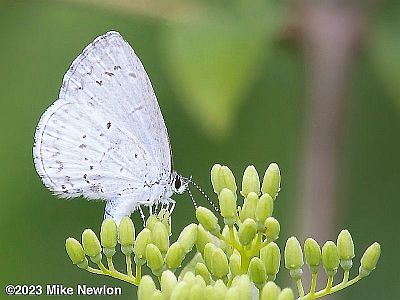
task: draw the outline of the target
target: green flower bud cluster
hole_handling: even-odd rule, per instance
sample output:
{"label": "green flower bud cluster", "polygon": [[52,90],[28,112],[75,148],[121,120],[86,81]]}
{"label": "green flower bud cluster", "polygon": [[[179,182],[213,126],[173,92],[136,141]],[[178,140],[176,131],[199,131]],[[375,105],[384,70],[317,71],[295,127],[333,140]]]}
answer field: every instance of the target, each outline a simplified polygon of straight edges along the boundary
{"label": "green flower bud cluster", "polygon": [[236,180],[229,168],[218,164],[214,165],[211,171],[211,181],[219,203],[220,212],[223,219],[223,227],[219,223],[217,215],[212,211],[204,207],[198,207],[196,211],[196,217],[199,223],[198,238],[196,245],[198,252],[202,254],[206,268],[212,278],[216,279],[229,280],[241,274],[247,274],[254,284],[261,290],[267,281],[275,280],[280,267],[280,249],[274,241],[278,239],[280,231],[280,223],[272,216],[275,200],[280,188],[280,172],[278,166],[273,163],[268,167],[261,184],[258,173],[254,166],[249,166],[244,171],[240,193],[244,198],[242,205],[238,205]]}
{"label": "green flower bud cluster", "polygon": [[[118,226],[113,219],[105,219],[101,225],[100,236],[100,241],[92,229],[86,229],[82,235],[82,244],[74,238],[68,238],[65,245],[67,253],[73,263],[79,267],[93,273],[105,275],[113,277],[138,285],[141,280],[141,268],[146,264],[155,276],[160,276],[165,269],[174,270],[180,267],[182,262],[187,255],[198,241],[198,225],[192,224],[186,226],[179,236],[175,243],[170,244],[170,238],[169,215],[165,210],[161,210],[158,215],[152,215],[147,219],[146,226],[135,237],[135,228],[132,220],[128,217],[124,217]],[[116,253],[116,244],[120,244],[121,253],[126,256],[126,274],[120,272],[116,270],[113,264],[113,257]],[[134,277],[132,270],[132,257],[136,265],[136,273]],[[87,256],[98,268],[89,267]],[[103,253],[107,261],[107,268],[103,263]]]}
{"label": "green flower bud cluster", "polygon": [[[359,275],[353,279],[349,281],[349,273],[353,263],[352,261],[355,256],[354,249],[354,244],[351,236],[348,230],[342,230],[338,236],[336,245],[333,241],[328,241],[323,245],[322,250],[318,243],[314,239],[310,238],[306,239],[304,246],[304,257],[312,275],[310,291],[307,295],[304,295],[301,279],[303,273],[302,268],[304,264],[303,259],[303,252],[299,242],[296,237],[292,237],[287,240],[285,251],[285,267],[290,270],[290,275],[296,282],[300,297],[304,297],[307,299],[312,299],[331,294],[353,284],[362,278],[370,274],[375,268],[380,255],[380,245],[377,243],[372,244],[366,251],[361,259],[361,265],[359,269]],[[327,283],[326,288],[318,292],[315,292],[316,284],[316,280],[321,264],[327,277]],[[339,266],[343,269],[343,281],[336,286],[332,286],[333,282],[333,278],[337,273]]]}
{"label": "green flower bud cluster", "polygon": [[[162,273],[160,280],[160,289],[157,289],[155,283],[151,277],[147,275],[143,277],[138,289],[138,300],[157,299],[169,299],[173,300],[188,299],[197,299],[201,300],[206,299],[216,300],[223,299],[251,300],[253,295],[252,296],[253,287],[247,275],[236,276],[233,281],[228,285],[222,280],[220,278],[211,284],[205,280],[203,276],[189,271],[182,276],[177,278],[171,270],[167,270]],[[281,298],[284,299],[294,299],[292,298]]]}
{"label": "green flower bud cluster", "polygon": [[[282,255],[290,276],[295,282],[299,299],[307,300],[319,298],[339,291],[355,283],[370,274],[376,267],[381,251],[379,243],[374,243],[368,248],[361,259],[358,276],[350,280],[349,276],[355,255],[353,240],[348,230],[341,231],[336,242],[328,241],[322,247],[312,238],[305,239],[303,248],[296,237],[288,237],[282,254],[277,242],[280,232],[280,223],[273,215],[275,202],[280,188],[281,176],[278,164],[272,163],[267,168],[261,181],[255,166],[248,166],[244,172],[239,193],[234,175],[228,167],[217,164],[212,167],[211,180],[218,204],[219,211],[199,206],[194,213],[199,224],[190,224],[183,229],[174,243],[170,241],[171,232],[170,215],[163,209],[156,215],[149,216],[143,229],[136,235],[134,224],[129,217],[123,218],[118,226],[112,219],[105,219],[101,225],[100,241],[91,229],[85,230],[82,235],[82,243],[70,237],[66,241],[66,250],[73,264],[92,273],[114,277],[138,286],[138,299],[241,299],[290,300],[296,298],[291,288],[281,289],[274,283],[280,270]],[[118,244],[126,262],[126,271],[122,272],[116,270],[113,264],[113,258],[118,249]],[[309,293],[304,292],[302,281],[304,263],[308,266],[311,273],[311,284]],[[327,277],[326,288],[316,292],[317,277],[322,269]],[[333,287],[333,279],[340,267],[343,271],[343,280]],[[148,275],[142,277],[142,267],[147,267],[155,277]],[[89,262],[93,263],[97,268],[89,266]],[[182,266],[184,260],[189,262]]]}

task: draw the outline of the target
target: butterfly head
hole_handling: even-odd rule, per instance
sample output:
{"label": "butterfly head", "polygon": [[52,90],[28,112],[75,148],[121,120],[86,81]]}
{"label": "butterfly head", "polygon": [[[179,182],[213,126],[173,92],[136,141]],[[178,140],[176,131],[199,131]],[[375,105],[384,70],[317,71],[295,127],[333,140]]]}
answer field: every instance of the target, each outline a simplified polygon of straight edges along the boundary
{"label": "butterfly head", "polygon": [[190,182],[190,178],[186,178],[174,172],[172,176],[172,188],[175,193],[181,194],[183,193],[187,190],[189,182]]}

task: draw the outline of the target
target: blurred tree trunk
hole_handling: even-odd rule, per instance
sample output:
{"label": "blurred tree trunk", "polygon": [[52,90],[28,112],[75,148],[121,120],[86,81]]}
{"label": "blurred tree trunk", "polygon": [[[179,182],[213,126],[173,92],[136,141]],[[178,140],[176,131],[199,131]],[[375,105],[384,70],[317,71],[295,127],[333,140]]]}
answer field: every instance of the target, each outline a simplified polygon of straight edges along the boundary
{"label": "blurred tree trunk", "polygon": [[[343,153],[343,142],[346,129],[347,109],[351,98],[348,92],[352,66],[357,48],[360,44],[366,24],[367,8],[366,2],[342,1],[306,1],[297,1],[295,6],[296,16],[295,29],[299,34],[305,57],[307,101],[305,121],[303,133],[303,150],[301,164],[299,199],[301,204],[299,234],[302,240],[310,236],[314,237],[322,246],[325,241],[335,239],[337,232],[335,219],[337,215],[338,202],[342,197],[341,165]],[[305,287],[308,288],[310,282],[305,282]]]}
{"label": "blurred tree trunk", "polygon": [[340,198],[339,182],[339,168],[341,160],[343,138],[346,127],[346,110],[350,98],[348,94],[348,84],[351,80],[351,69],[356,47],[359,43],[365,19],[363,10],[340,5],[341,1],[324,1],[317,4],[313,1],[306,1],[300,9],[302,41],[305,55],[307,98],[306,122],[304,133],[305,139],[303,151],[301,186],[300,198],[305,202],[302,206],[302,232],[313,236],[321,243],[332,237],[335,221],[337,199]]}

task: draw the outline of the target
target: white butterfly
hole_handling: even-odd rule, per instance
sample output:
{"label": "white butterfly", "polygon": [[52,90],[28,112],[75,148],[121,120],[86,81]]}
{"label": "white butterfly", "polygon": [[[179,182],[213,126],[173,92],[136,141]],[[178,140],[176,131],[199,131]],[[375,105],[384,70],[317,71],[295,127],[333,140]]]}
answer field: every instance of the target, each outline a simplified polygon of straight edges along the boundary
{"label": "white butterfly", "polygon": [[64,77],[59,97],[43,114],[37,126],[33,151],[35,167],[43,182],[54,194],[64,198],[83,196],[89,199],[101,199],[106,201],[105,215],[113,218],[118,222],[123,217],[130,214],[141,205],[150,206],[158,204],[165,205],[172,213],[175,203],[170,197],[174,192],[183,193],[186,189],[189,181],[172,170],[171,150],[166,127],[150,81],[143,66],[131,47],[118,32],[111,31],[95,39],[74,61]]}

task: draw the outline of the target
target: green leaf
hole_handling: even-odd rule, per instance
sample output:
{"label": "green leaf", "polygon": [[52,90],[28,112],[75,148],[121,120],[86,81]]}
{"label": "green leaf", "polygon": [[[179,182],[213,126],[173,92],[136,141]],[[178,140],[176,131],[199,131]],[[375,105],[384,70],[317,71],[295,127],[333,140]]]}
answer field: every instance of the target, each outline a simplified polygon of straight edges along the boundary
{"label": "green leaf", "polygon": [[[269,55],[270,40],[272,36],[271,21],[266,15],[254,17],[239,15],[230,12],[216,10],[214,15],[205,17],[195,21],[173,24],[164,33],[164,49],[168,66],[167,70],[175,87],[180,101],[192,118],[207,134],[216,138],[222,137],[228,133],[236,116],[239,111],[241,102],[252,81],[257,73],[257,68],[264,62],[264,58]],[[266,10],[269,15],[272,10]]]}

